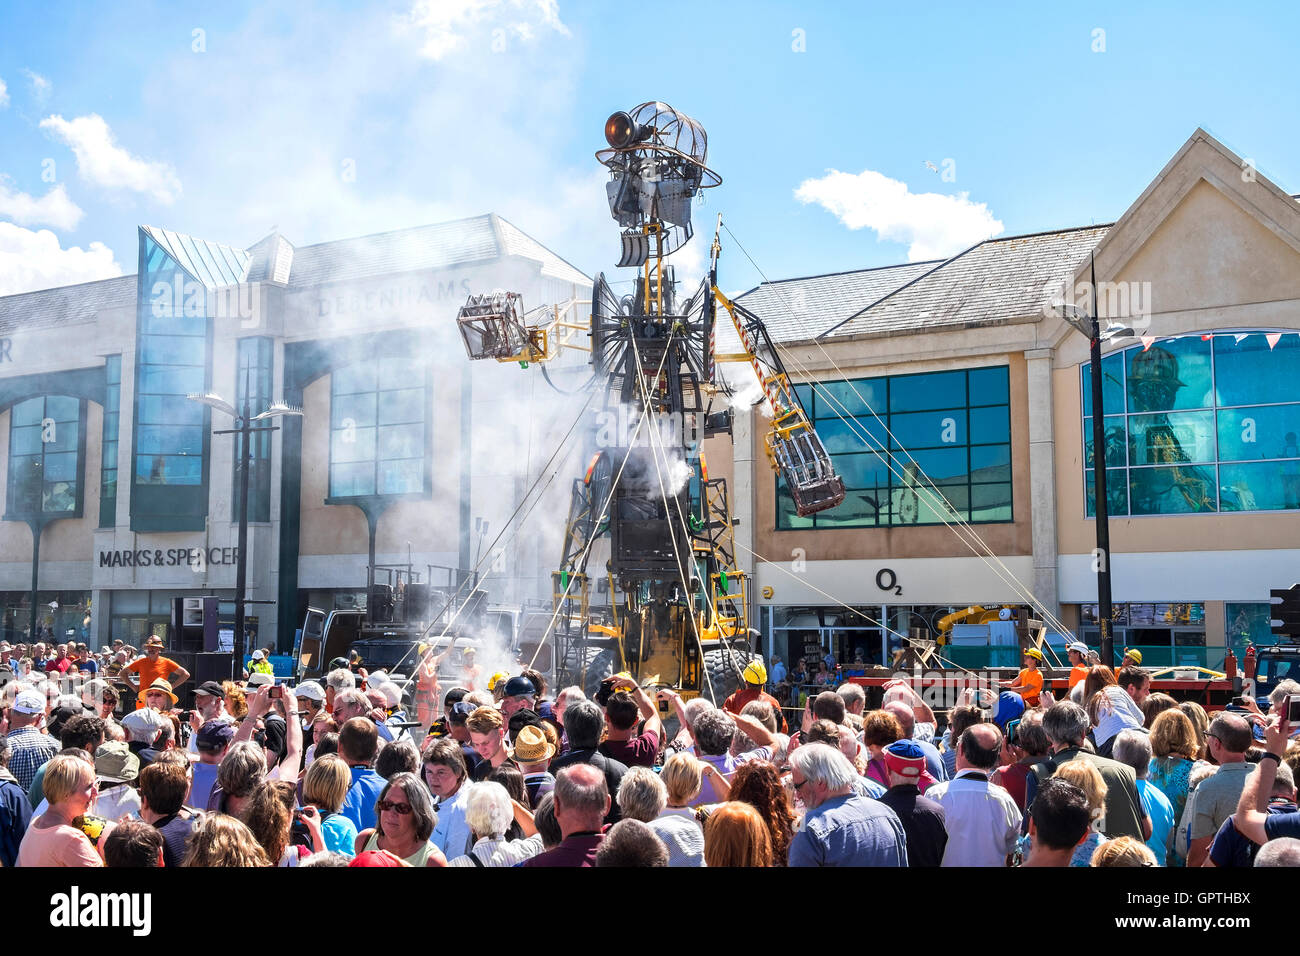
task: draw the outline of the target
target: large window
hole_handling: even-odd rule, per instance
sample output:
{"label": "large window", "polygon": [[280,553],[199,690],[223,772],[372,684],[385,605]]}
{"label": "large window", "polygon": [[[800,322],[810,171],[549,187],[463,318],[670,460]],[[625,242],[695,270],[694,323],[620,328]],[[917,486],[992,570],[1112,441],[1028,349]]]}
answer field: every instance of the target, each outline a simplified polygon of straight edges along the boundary
{"label": "large window", "polygon": [[421,494],[426,491],[426,370],[420,361],[404,358],[376,358],[335,370],[331,378],[330,498],[366,496]]}
{"label": "large window", "polygon": [[11,408],[8,477],[7,514],[14,517],[45,515],[80,515],[83,442],[84,401],[69,396],[39,396],[16,404]]}
{"label": "large window", "polygon": [[[271,403],[273,341],[265,336],[239,339],[237,365],[236,399],[235,407],[242,413],[246,395],[252,415],[258,415]],[[249,504],[248,520],[255,522],[270,522],[270,495],[271,431],[255,432],[250,438]],[[242,454],[242,437],[235,434],[232,485],[233,516],[238,520],[241,506],[239,491],[240,486],[238,470]]]}
{"label": "large window", "polygon": [[[1300,346],[1297,333],[1239,332],[1189,335],[1126,349],[1102,359],[1108,509],[1111,515],[1137,515],[1294,510],[1300,507]],[[1092,407],[1090,364],[1081,366],[1086,514],[1094,515]]]}
{"label": "large window", "polygon": [[[196,486],[203,484],[203,462],[206,434],[204,405],[185,399],[189,393],[205,393],[207,380],[208,328],[204,287],[189,277],[162,248],[147,237],[143,240],[142,260],[147,280],[142,285],[137,366],[135,449],[135,485]],[[169,294],[173,288],[185,289],[183,297]]]}
{"label": "large window", "polygon": [[957,516],[968,522],[1008,522],[1012,520],[1011,458],[1008,369],[1004,366],[797,386],[797,391],[848,490],[844,502],[836,508],[800,519],[782,481],[777,482],[777,529],[803,528],[872,527],[938,524]]}
{"label": "large window", "polygon": [[102,430],[101,455],[101,485],[99,527],[106,528],[116,526],[116,502],[118,478],[118,464],[121,381],[121,355],[108,356],[106,367],[106,388]]}

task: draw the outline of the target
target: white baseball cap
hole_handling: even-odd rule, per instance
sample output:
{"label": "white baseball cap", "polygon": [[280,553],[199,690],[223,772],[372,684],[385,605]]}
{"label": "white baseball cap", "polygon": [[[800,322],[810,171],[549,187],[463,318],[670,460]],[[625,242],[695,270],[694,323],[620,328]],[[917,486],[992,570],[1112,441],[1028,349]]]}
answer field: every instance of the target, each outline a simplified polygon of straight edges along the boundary
{"label": "white baseball cap", "polygon": [[34,690],[26,690],[21,692],[16,696],[12,708],[16,712],[27,715],[44,714],[46,707],[46,700],[42,694]]}
{"label": "white baseball cap", "polygon": [[300,698],[308,699],[319,702],[323,702],[326,697],[324,690],[319,682],[309,680],[302,683],[295,688],[293,692],[294,696]]}
{"label": "white baseball cap", "polygon": [[256,672],[250,675],[246,683],[248,687],[256,687],[266,685],[271,685],[275,683],[275,679],[273,675],[262,672]]}
{"label": "white baseball cap", "polygon": [[252,652],[251,659],[259,661],[266,659],[264,653],[261,649],[257,649]]}

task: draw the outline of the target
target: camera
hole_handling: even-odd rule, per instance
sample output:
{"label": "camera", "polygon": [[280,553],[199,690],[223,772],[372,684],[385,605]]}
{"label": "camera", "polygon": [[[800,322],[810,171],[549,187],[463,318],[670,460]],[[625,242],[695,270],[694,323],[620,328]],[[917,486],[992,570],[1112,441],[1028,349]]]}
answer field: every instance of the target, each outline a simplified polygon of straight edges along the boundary
{"label": "camera", "polygon": [[268,695],[270,699],[282,699],[284,694],[284,689],[282,685],[276,684],[271,686]]}
{"label": "camera", "polygon": [[1290,695],[1287,700],[1287,722],[1293,725],[1300,723],[1300,695]]}
{"label": "camera", "polygon": [[593,699],[596,704],[603,709],[605,708],[610,698],[614,693],[614,687],[618,678],[612,676],[603,679]]}

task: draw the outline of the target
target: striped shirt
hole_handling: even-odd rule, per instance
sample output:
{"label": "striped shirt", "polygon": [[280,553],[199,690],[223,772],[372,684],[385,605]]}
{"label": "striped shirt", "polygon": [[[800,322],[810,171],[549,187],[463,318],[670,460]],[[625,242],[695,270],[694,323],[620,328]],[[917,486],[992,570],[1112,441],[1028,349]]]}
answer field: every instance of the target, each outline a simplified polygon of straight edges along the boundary
{"label": "striped shirt", "polygon": [[59,743],[47,734],[41,733],[37,728],[28,726],[10,731],[7,736],[12,752],[8,768],[25,792],[29,789],[37,771],[41,767],[60,751]]}

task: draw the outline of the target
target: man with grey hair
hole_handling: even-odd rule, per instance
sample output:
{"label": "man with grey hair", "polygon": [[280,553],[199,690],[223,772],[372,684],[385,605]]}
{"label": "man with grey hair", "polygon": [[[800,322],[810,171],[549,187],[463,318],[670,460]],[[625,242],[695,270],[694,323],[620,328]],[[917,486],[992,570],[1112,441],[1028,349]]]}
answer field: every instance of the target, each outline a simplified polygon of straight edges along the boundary
{"label": "man with grey hair", "polygon": [[1152,834],[1152,821],[1143,808],[1137,789],[1133,768],[1112,759],[1102,757],[1084,750],[1083,744],[1091,724],[1086,709],[1070,701],[1063,701],[1055,704],[1044,713],[1043,728],[1054,753],[1049,759],[1035,764],[1026,780],[1026,810],[1030,809],[1039,786],[1052,777],[1060,766],[1072,760],[1086,760],[1099,771],[1107,787],[1103,833],[1109,840],[1126,835],[1144,843]]}
{"label": "man with grey hair", "polygon": [[[732,714],[716,707],[703,712],[691,728],[696,744],[696,756],[709,770],[705,771],[703,784],[700,792],[690,805],[695,806],[715,803],[722,799],[714,785],[715,776],[729,777],[740,764],[756,759],[769,760],[776,737],[758,718],[743,714]],[[733,756],[730,751],[733,738],[739,732],[755,744],[755,749]]]}
{"label": "man with grey hair", "polygon": [[848,682],[841,685],[836,689],[836,693],[840,696],[844,703],[846,713],[861,717],[864,713],[866,701],[866,695],[862,686],[852,682]]}
{"label": "man with grey hair", "polygon": [[336,668],[327,674],[325,680],[325,711],[332,714],[335,698],[338,692],[345,690],[351,690],[356,688],[355,676],[349,668]]}
{"label": "man with grey hair", "polygon": [[1161,790],[1149,782],[1147,778],[1152,757],[1152,748],[1149,735],[1145,731],[1128,728],[1115,735],[1112,751],[1113,759],[1132,768],[1136,777],[1136,786],[1144,809],[1152,821],[1152,833],[1145,843],[1155,855],[1158,865],[1165,866],[1167,850],[1175,823],[1173,805]]}
{"label": "man with grey hair", "polygon": [[1189,825],[1187,867],[1201,867],[1207,859],[1212,841],[1225,821],[1234,813],[1248,778],[1256,766],[1246,762],[1245,757],[1253,742],[1251,726],[1241,715],[1223,712],[1212,721],[1206,733],[1206,749],[1218,769],[1196,787],[1194,800],[1189,798],[1179,829]]}
{"label": "man with grey hair", "polygon": [[[580,764],[590,765],[598,769],[605,777],[607,794],[617,793],[621,780],[628,769],[626,765],[602,753],[598,750],[605,721],[600,708],[591,700],[580,700],[569,704],[565,711],[564,727],[570,746],[569,752],[551,761],[550,771],[558,780],[560,771],[569,767]],[[608,823],[616,822],[620,817],[617,805],[612,803]]]}
{"label": "man with grey hair", "polygon": [[1300,867],[1300,839],[1289,837],[1283,837],[1268,841],[1255,855],[1254,867]]}
{"label": "man with grey hair", "polygon": [[796,794],[807,809],[800,830],[794,835],[789,849],[788,864],[792,867],[866,866],[903,867],[908,866],[905,831],[896,814],[883,803],[856,795],[854,789],[855,768],[842,753],[826,744],[814,743],[799,748],[790,755],[792,783]]}
{"label": "man with grey hair", "polygon": [[629,820],[641,821],[663,841],[668,853],[668,867],[704,867],[702,828],[693,818],[675,814],[663,815],[668,799],[667,789],[657,773],[647,767],[631,767],[622,780],[616,798],[625,822]]}
{"label": "man with grey hair", "polygon": [[[602,823],[611,811],[611,799],[605,776],[597,767],[584,763],[564,767],[558,774],[553,795],[555,816],[563,837],[559,845],[524,862],[523,867],[591,867],[595,865],[596,853],[603,839],[601,831]],[[569,707],[569,717],[575,708]]]}
{"label": "man with grey hair", "polygon": [[624,819],[610,828],[596,853],[595,862],[596,867],[669,867],[669,850],[660,838],[642,821],[631,819]]}

